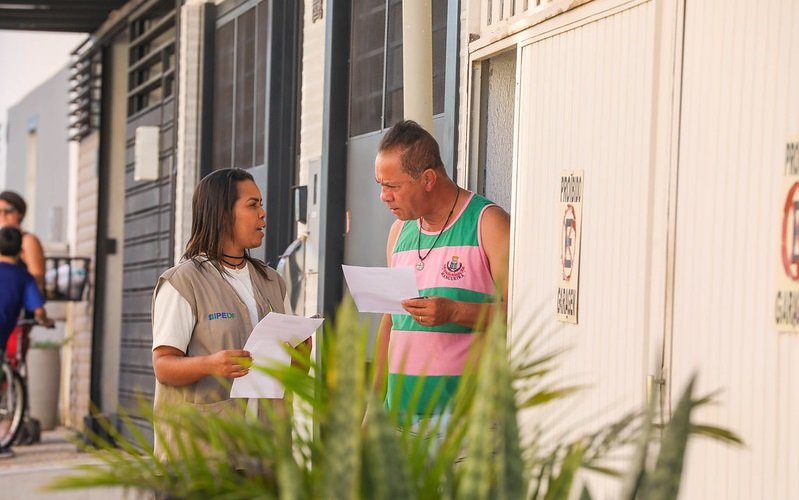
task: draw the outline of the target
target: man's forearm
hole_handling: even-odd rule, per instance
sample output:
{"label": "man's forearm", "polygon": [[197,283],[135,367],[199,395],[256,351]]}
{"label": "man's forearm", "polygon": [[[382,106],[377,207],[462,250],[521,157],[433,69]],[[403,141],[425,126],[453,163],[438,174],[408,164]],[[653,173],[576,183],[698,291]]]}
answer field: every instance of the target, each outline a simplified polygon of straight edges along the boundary
{"label": "man's forearm", "polygon": [[499,304],[495,302],[478,303],[470,302],[455,302],[456,306],[453,316],[453,323],[473,328],[489,324],[498,310],[506,317],[507,313],[507,307],[504,301]]}
{"label": "man's forearm", "polygon": [[387,370],[388,350],[389,340],[392,324],[391,315],[384,315],[379,326],[376,345],[375,360],[375,365],[374,388],[378,393],[382,394],[384,390],[384,384],[385,374]]}

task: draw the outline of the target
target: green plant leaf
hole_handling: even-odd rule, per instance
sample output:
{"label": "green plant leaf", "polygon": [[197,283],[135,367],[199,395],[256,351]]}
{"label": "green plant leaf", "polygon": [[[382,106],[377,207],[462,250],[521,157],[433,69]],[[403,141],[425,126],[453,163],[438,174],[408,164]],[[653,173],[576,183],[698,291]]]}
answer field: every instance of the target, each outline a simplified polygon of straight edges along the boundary
{"label": "green plant leaf", "polygon": [[574,478],[577,471],[581,466],[585,452],[583,444],[578,442],[571,445],[562,461],[558,474],[550,481],[548,490],[544,498],[547,500],[559,500],[568,498],[574,482]]}
{"label": "green plant leaf", "polygon": [[399,435],[396,428],[392,423],[386,410],[381,401],[372,396],[369,406],[368,418],[365,424],[364,455],[363,460],[364,488],[362,492],[362,497],[377,500],[400,500],[414,498],[411,477],[408,467],[408,459],[401,445]]}
{"label": "green plant leaf", "polygon": [[690,428],[691,434],[707,437],[730,444],[737,445],[743,445],[742,439],[735,433],[729,430],[720,427],[700,424],[692,424]]}
{"label": "green plant leaf", "polygon": [[692,395],[696,377],[692,377],[682,395],[672,419],[666,427],[660,450],[654,470],[644,476],[640,496],[648,500],[659,500],[676,499],[678,495],[681,479],[685,451],[691,428],[690,419],[694,404]]}
{"label": "green plant leaf", "polygon": [[327,385],[330,391],[329,400],[322,438],[324,442],[322,494],[325,498],[344,499],[355,498],[359,490],[361,468],[359,462],[361,451],[360,427],[364,414],[366,386],[364,370],[366,329],[360,324],[352,301],[349,299],[340,306],[337,313],[335,338],[330,338],[333,355],[329,360],[327,371]]}
{"label": "green plant leaf", "polygon": [[[95,486],[123,486],[152,494],[182,498],[278,498],[287,500],[376,498],[381,499],[557,499],[573,497],[580,485],[580,500],[592,498],[588,488],[576,482],[581,469],[618,477],[618,451],[636,445],[636,457],[629,466],[627,498],[673,498],[678,490],[687,439],[697,434],[732,444],[741,444],[737,435],[722,428],[689,422],[692,408],[713,402],[712,395],[692,401],[689,386],[663,436],[663,441],[654,471],[647,467],[651,444],[658,438],[660,426],[653,423],[653,411],[631,410],[619,419],[575,440],[573,429],[564,429],[556,436],[546,422],[529,421],[547,413],[548,406],[587,389],[576,385],[565,386],[557,381],[558,363],[565,350],[546,350],[540,337],[551,332],[528,332],[508,347],[502,312],[495,310],[490,323],[476,338],[444,425],[434,398],[422,400],[423,377],[409,378],[410,409],[402,414],[395,404],[389,410],[372,389],[378,385],[366,378],[365,359],[367,327],[361,323],[351,301],[342,303],[334,324],[327,323],[317,342],[318,360],[289,349],[290,355],[310,369],[276,365],[255,367],[280,381],[297,411],[282,411],[264,402],[257,420],[243,415],[210,415],[183,407],[159,415],[156,437],[162,425],[180,430],[163,463],[155,459],[149,437],[142,434],[140,422],[122,415],[126,438],[106,421],[102,431],[109,439],[86,432],[96,448],[89,450],[102,461],[99,465],[83,466],[52,484],[55,489]],[[519,411],[533,409],[526,420],[525,434],[520,432]],[[138,414],[153,423],[153,410],[144,404]]]}

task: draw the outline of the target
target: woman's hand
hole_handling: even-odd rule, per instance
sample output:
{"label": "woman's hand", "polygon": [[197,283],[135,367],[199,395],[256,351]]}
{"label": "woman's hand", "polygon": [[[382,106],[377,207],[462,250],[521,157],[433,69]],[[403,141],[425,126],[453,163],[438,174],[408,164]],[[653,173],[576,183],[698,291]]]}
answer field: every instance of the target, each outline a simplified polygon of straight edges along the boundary
{"label": "woman's hand", "polygon": [[191,384],[208,375],[213,375],[228,378],[237,378],[246,375],[252,362],[250,352],[243,350],[223,350],[210,355],[202,356],[187,356],[177,348],[170,346],[159,346],[153,350],[153,366],[156,377],[163,384],[174,386],[183,386]]}
{"label": "woman's hand", "polygon": [[237,378],[246,375],[249,371],[249,367],[252,366],[252,358],[250,352],[243,350],[223,350],[208,356],[211,374],[227,378]]}
{"label": "woman's hand", "polygon": [[447,323],[455,322],[454,318],[457,310],[457,303],[450,299],[438,296],[428,296],[404,300],[401,303],[403,307],[413,318],[419,324],[425,326],[435,326]]}

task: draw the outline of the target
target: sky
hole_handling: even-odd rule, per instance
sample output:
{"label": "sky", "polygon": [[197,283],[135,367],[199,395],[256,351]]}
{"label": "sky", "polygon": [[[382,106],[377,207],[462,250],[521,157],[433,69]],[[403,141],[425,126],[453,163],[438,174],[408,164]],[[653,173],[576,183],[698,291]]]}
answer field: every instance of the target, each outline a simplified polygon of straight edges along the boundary
{"label": "sky", "polygon": [[22,99],[31,91],[56,73],[70,61],[70,54],[87,36],[86,34],[60,33],[0,30],[0,189],[5,185],[6,159],[6,132],[7,110]]}

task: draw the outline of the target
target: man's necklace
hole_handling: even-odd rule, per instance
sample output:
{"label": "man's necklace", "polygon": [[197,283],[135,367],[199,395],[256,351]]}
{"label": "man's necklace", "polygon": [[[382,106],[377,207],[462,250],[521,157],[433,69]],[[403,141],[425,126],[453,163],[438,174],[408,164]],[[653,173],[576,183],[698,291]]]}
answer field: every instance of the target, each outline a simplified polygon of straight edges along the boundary
{"label": "man's necklace", "polygon": [[421,246],[422,222],[421,217],[419,223],[419,232],[417,242],[417,254],[419,260],[416,265],[416,269],[421,272],[424,268],[424,261],[430,254],[444,231],[453,213],[459,197],[460,192],[460,188],[458,188],[454,203],[442,227],[431,246],[427,251],[423,257],[421,253]]}

